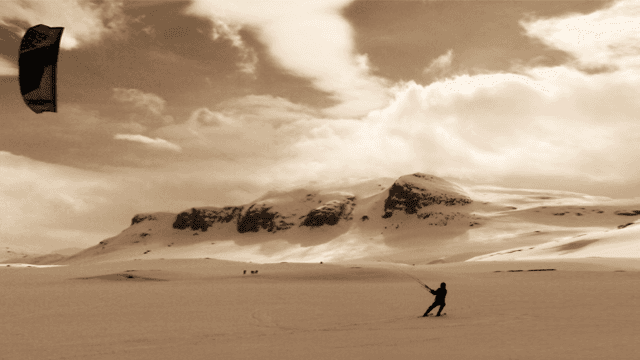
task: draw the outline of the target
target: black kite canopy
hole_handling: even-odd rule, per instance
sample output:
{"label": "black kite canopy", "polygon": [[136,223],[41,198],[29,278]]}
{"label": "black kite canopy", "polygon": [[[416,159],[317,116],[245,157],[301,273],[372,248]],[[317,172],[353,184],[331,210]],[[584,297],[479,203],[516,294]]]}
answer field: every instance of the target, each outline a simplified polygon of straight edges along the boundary
{"label": "black kite canopy", "polygon": [[57,108],[56,97],[56,69],[61,37],[64,28],[58,27],[52,28],[41,24],[29,28],[23,38],[21,43],[19,59],[19,80],[21,93],[27,106],[36,113],[41,113],[45,111],[56,112]]}

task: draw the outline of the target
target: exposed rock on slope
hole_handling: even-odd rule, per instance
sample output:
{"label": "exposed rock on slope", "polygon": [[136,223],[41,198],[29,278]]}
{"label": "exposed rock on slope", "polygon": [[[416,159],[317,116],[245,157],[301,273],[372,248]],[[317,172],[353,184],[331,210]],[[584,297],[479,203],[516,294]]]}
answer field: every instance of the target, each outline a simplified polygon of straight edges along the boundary
{"label": "exposed rock on slope", "polygon": [[239,219],[237,223],[237,231],[240,233],[257,232],[261,229],[265,229],[269,232],[274,232],[291,228],[295,223],[285,221],[292,216],[286,216],[263,204],[252,204],[247,210]]}
{"label": "exposed rock on slope", "polygon": [[336,200],[330,201],[324,205],[309,212],[300,226],[315,227],[326,225],[336,225],[341,219],[346,220],[352,220],[351,214],[355,206],[355,197],[348,197],[347,199],[342,201]]}
{"label": "exposed rock on slope", "polygon": [[143,221],[148,220],[153,221],[157,220],[157,217],[152,214],[136,214],[132,219],[131,225],[134,225]]}
{"label": "exposed rock on slope", "polygon": [[420,173],[400,177],[389,189],[389,195],[385,201],[383,218],[388,218],[394,215],[394,211],[403,212],[407,214],[416,214],[422,208],[434,205],[453,206],[470,204],[472,201],[464,192],[461,188],[441,178]]}
{"label": "exposed rock on slope", "polygon": [[627,216],[635,216],[640,215],[640,210],[635,210],[631,211],[616,211],[615,213],[616,215]]}
{"label": "exposed rock on slope", "polygon": [[[205,231],[214,224],[233,224],[239,234],[257,232],[263,230],[272,233],[289,229],[296,226],[316,227],[326,225],[335,225],[341,220],[351,220],[350,216],[355,204],[355,197],[351,194],[337,192],[320,195],[298,191],[291,193],[272,194],[246,206],[215,208],[193,208],[177,215],[172,227],[179,230],[188,229]],[[150,219],[150,215],[137,215],[131,222],[135,224],[146,219]],[[321,204],[320,208],[315,206]]]}
{"label": "exposed rock on slope", "polygon": [[228,223],[233,221],[237,222],[244,207],[232,207],[216,208],[204,208],[198,209],[192,208],[191,211],[185,211],[177,215],[175,222],[173,224],[173,228],[178,229],[183,229],[190,228],[193,230],[199,230],[206,231],[211,226],[216,223]]}

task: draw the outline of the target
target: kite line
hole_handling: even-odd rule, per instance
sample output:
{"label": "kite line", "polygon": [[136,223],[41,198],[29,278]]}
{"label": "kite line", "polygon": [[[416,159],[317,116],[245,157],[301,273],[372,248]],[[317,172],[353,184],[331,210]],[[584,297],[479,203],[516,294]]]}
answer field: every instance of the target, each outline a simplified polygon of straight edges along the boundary
{"label": "kite line", "polygon": [[[407,272],[398,267],[395,269],[401,272],[407,276],[411,278],[420,284],[424,287],[429,290],[432,290],[427,285],[418,278]],[[392,265],[396,265],[394,262],[389,259],[385,258],[382,259],[384,259],[388,262],[392,264]]]}

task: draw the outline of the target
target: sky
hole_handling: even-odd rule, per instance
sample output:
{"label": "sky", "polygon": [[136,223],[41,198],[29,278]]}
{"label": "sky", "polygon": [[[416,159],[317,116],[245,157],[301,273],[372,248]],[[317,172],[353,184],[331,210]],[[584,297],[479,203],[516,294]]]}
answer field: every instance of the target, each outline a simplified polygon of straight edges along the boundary
{"label": "sky", "polygon": [[[377,1],[323,0],[167,1],[1,0],[0,23],[0,243],[46,248],[88,247],[127,228],[134,214],[162,211],[179,212],[192,207],[246,204],[269,190],[312,184],[336,183],[422,172],[467,183],[517,188],[564,190],[614,198],[636,197],[640,186],[640,102],[640,4],[633,1]],[[18,79],[18,48],[27,28],[39,24],[64,27],[58,63],[58,113],[34,114],[20,98]]]}

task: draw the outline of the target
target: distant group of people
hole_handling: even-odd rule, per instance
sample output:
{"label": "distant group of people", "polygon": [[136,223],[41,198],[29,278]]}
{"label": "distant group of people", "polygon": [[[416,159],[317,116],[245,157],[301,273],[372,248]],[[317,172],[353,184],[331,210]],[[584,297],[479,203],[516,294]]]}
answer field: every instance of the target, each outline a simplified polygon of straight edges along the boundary
{"label": "distant group of people", "polygon": [[[258,272],[258,270],[253,270],[252,269],[251,274],[257,274]],[[243,274],[246,274],[247,270],[245,270],[244,269]]]}

